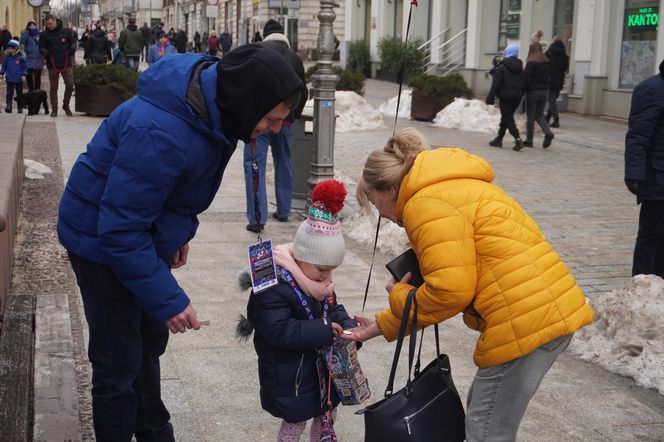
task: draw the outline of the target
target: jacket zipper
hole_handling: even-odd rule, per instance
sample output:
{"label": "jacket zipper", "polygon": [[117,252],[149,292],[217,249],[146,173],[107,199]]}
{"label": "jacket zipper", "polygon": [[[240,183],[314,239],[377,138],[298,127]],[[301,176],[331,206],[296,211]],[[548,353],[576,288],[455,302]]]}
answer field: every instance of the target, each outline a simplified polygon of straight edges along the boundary
{"label": "jacket zipper", "polygon": [[451,389],[448,386],[446,389],[441,392],[433,398],[421,408],[415,412],[403,418],[403,420],[407,427],[408,434],[411,435],[412,433],[411,432],[410,421],[415,417],[421,412],[434,402],[441,396]]}
{"label": "jacket zipper", "polygon": [[302,353],[300,362],[296,373],[295,382],[295,396],[297,397],[299,394],[299,388],[302,381],[303,372],[302,371],[303,365],[304,353]]}

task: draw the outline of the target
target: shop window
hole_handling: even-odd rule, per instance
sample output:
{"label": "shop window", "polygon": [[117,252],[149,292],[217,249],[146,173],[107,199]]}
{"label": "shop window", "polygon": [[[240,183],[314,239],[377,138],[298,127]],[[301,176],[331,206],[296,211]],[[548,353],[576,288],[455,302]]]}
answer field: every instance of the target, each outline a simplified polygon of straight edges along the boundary
{"label": "shop window", "polygon": [[574,0],[556,0],[552,36],[558,36],[564,44],[568,55],[570,52],[570,47],[572,38],[573,26],[574,4]]}
{"label": "shop window", "polygon": [[632,88],[653,74],[656,63],[656,48],[659,17],[659,0],[625,0],[625,7],[619,83],[620,88]]}

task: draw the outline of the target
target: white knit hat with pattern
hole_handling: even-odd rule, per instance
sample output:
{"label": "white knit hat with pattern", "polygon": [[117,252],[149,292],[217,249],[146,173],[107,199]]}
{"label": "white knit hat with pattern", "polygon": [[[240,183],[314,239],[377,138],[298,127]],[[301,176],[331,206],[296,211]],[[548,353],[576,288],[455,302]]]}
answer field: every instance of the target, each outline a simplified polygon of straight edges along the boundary
{"label": "white knit hat with pattern", "polygon": [[343,262],[345,251],[345,244],[341,228],[341,223],[338,219],[338,214],[343,207],[346,191],[342,183],[334,180],[328,180],[317,184],[312,191],[312,201],[308,217],[299,227],[294,240],[294,257],[300,261],[315,265],[337,267]]}

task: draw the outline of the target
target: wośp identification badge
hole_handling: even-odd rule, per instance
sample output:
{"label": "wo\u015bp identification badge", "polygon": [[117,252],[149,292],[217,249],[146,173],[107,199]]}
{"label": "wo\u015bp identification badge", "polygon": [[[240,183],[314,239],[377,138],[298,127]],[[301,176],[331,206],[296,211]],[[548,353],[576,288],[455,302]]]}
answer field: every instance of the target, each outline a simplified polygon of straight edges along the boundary
{"label": "wo\u015bp identification badge", "polygon": [[271,239],[267,239],[259,242],[248,247],[249,264],[252,283],[254,293],[257,293],[278,283],[275,265],[274,262]]}

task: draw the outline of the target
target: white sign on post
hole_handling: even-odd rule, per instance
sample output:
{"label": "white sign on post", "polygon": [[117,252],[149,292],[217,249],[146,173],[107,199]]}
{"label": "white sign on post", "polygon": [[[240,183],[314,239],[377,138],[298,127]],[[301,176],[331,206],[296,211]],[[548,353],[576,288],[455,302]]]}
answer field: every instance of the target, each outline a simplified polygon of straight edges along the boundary
{"label": "white sign on post", "polygon": [[216,18],[218,14],[218,6],[219,0],[206,0],[206,16],[209,18]]}

